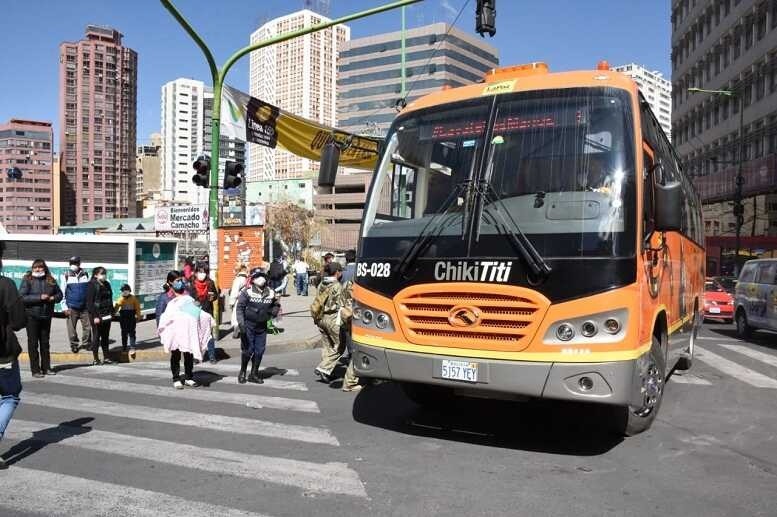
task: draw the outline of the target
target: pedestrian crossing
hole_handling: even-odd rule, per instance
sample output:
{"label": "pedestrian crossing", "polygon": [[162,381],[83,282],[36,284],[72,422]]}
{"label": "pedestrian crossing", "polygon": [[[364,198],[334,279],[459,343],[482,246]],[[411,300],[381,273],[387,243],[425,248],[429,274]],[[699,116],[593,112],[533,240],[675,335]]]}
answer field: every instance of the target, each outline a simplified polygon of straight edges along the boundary
{"label": "pedestrian crossing", "polygon": [[728,339],[722,339],[717,343],[710,339],[702,346],[696,345],[694,352],[694,366],[691,372],[675,374],[670,377],[669,382],[684,384],[710,386],[715,384],[725,377],[734,382],[760,389],[777,389],[777,350],[755,344],[740,342],[733,344],[736,340]]}
{"label": "pedestrian crossing", "polygon": [[[173,389],[167,362],[64,368],[55,376],[36,379],[23,369],[22,402],[4,437],[0,450],[10,468],[0,472],[0,481],[7,494],[20,494],[0,500],[0,515],[22,512],[44,515],[226,515],[300,515],[320,513],[327,503],[335,514],[345,497],[367,508],[367,490],[352,462],[359,461],[322,422],[321,410],[297,370],[287,370],[279,379],[267,379],[264,385],[236,385],[233,381],[238,366],[233,364],[202,365],[194,370],[222,373],[208,388]],[[176,484],[149,484],[147,476],[176,480],[190,477],[230,487],[246,487],[238,497],[211,498],[199,494],[197,488]],[[63,465],[46,459],[59,455],[70,459]],[[134,474],[139,468],[148,473],[140,478]],[[40,487],[31,498],[29,486]],[[80,464],[78,458],[93,458]]]}

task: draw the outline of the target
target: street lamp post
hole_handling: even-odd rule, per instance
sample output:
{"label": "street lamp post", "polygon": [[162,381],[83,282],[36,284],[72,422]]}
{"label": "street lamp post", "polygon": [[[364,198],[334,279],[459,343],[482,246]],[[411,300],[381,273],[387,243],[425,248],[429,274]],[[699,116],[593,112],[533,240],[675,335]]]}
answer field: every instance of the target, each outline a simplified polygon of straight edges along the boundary
{"label": "street lamp post", "polygon": [[[211,137],[211,164],[209,188],[209,209],[210,227],[213,232],[218,226],[218,215],[219,211],[218,194],[218,169],[220,154],[220,122],[222,89],[225,81],[226,75],[236,61],[253,51],[341,24],[387,11],[417,3],[423,0],[400,0],[322,23],[298,30],[278,35],[263,41],[245,47],[233,53],[219,69],[212,53],[202,38],[194,29],[173,4],[172,0],[160,0],[163,5],[182,27],[202,51],[209,65],[213,86],[213,105],[211,122],[212,126]],[[215,262],[210,268],[216,269]]]}
{"label": "street lamp post", "polygon": [[745,141],[743,129],[744,125],[744,101],[742,96],[731,90],[710,90],[698,88],[688,88],[688,93],[700,93],[738,98],[739,102],[739,139],[738,164],[735,183],[734,204],[733,208],[736,219],[735,232],[735,275],[738,276],[740,270],[741,232],[744,221],[744,210],[742,202],[743,198],[743,186],[745,182],[743,175],[744,152],[745,148]]}

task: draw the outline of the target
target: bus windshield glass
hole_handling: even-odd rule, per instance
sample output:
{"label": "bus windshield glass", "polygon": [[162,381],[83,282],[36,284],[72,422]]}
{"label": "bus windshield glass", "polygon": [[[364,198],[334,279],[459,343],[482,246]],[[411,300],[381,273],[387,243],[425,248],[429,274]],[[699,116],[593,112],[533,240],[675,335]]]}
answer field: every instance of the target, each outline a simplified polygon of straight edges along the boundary
{"label": "bus windshield glass", "polygon": [[505,229],[514,232],[518,226],[543,258],[596,257],[621,257],[634,255],[636,239],[636,189],[633,126],[629,95],[623,90],[604,88],[573,88],[500,95],[493,114],[491,96],[465,103],[444,105],[410,114],[394,123],[368,199],[363,230],[363,256],[399,257],[412,241],[433,227],[440,246],[432,246],[426,256],[465,256],[463,213],[473,208],[464,191],[470,178],[483,197],[482,215],[476,223],[483,246],[473,246],[471,256],[484,252],[504,256],[516,253],[499,232],[506,216],[514,225]]}

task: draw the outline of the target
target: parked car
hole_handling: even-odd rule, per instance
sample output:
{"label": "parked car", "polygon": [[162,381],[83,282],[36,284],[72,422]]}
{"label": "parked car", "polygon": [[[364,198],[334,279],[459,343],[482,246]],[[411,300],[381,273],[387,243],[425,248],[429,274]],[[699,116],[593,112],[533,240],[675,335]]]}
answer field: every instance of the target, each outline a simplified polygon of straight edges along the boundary
{"label": "parked car", "polygon": [[735,297],[735,316],[738,336],[742,338],[750,337],[753,330],[762,329],[777,331],[777,259],[761,259],[748,261],[743,267],[738,280]]}
{"label": "parked car", "polygon": [[732,323],[734,319],[734,299],[731,293],[727,292],[720,284],[712,279],[708,279],[705,283],[705,290],[703,294],[703,318],[720,321],[727,323]]}
{"label": "parked car", "polygon": [[727,292],[733,296],[735,293],[736,285],[738,280],[736,277],[722,276],[717,276],[710,279],[717,284]]}

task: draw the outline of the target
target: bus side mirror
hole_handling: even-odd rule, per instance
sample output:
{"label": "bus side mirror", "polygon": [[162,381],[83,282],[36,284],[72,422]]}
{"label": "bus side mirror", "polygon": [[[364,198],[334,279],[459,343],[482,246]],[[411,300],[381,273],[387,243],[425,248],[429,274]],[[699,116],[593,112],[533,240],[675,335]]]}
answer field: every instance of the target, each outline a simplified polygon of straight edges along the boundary
{"label": "bus side mirror", "polygon": [[674,181],[663,185],[657,184],[655,187],[655,229],[662,232],[667,231],[680,231],[682,228],[682,214],[683,194],[680,182]]}
{"label": "bus side mirror", "polygon": [[340,155],[340,148],[335,142],[331,141],[325,145],[322,151],[319,172],[318,185],[325,187],[334,187]]}

